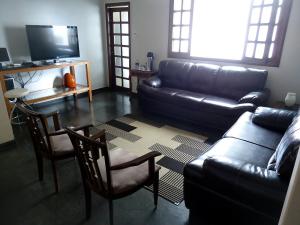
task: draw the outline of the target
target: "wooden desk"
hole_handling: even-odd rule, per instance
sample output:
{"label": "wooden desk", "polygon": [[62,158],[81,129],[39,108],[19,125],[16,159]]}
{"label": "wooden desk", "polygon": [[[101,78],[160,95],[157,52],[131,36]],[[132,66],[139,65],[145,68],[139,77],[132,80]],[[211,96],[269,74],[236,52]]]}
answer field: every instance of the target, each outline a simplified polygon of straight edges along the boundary
{"label": "wooden desk", "polygon": [[144,79],[147,79],[157,73],[156,71],[148,71],[134,70],[130,70],[131,84],[131,93],[137,94],[137,87],[140,81]]}
{"label": "wooden desk", "polygon": [[[90,74],[90,65],[88,61],[73,61],[75,62],[64,63],[60,63],[49,65],[33,67],[24,67],[0,70],[0,80],[2,88],[3,94],[7,91],[5,82],[4,75],[12,75],[24,72],[29,72],[42,71],[52,69],[56,69],[70,67],[70,72],[76,78],[75,70],[75,66],[85,65],[87,85],[77,84],[77,87],[72,89],[64,87],[53,88],[42,90],[30,92],[29,96],[26,96],[25,101],[27,104],[31,104],[50,100],[67,96],[72,95],[76,96],[76,95],[81,93],[88,92],[89,101],[92,101],[92,90]],[[10,113],[12,106],[5,97],[5,101],[8,113]]]}

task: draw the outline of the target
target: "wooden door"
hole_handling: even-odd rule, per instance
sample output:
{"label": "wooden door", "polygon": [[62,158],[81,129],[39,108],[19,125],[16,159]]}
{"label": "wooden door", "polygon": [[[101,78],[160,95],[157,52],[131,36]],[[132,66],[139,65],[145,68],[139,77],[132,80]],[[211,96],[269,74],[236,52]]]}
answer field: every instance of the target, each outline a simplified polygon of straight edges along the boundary
{"label": "wooden door", "polygon": [[130,3],[114,3],[112,4],[106,4],[106,15],[107,37],[108,59],[109,65],[109,69],[110,87],[115,88],[121,89],[130,90],[130,72],[131,60],[130,37]]}

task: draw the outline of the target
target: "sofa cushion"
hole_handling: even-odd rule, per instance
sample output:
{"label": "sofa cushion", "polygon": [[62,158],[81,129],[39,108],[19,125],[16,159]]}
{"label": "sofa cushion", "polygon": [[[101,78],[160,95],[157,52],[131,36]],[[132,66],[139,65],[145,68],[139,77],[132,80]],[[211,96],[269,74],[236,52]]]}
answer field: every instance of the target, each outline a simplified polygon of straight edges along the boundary
{"label": "sofa cushion", "polygon": [[139,94],[146,96],[154,100],[164,101],[173,102],[174,100],[173,96],[179,91],[178,89],[168,88],[167,87],[157,88],[151,87],[145,84],[140,84],[139,87]]}
{"label": "sofa cushion", "polygon": [[223,66],[220,70],[216,80],[216,84],[214,88],[216,91],[215,93],[220,96],[225,97],[231,98],[237,100],[241,98],[251,92],[262,90],[264,89],[265,83],[267,78],[267,74],[268,74],[266,70],[262,70],[254,69],[239,67],[227,66]]}
{"label": "sofa cushion", "polygon": [[[281,140],[276,150],[275,155],[275,162],[276,160],[275,168],[277,173],[281,176],[290,178],[290,177],[292,173],[300,144],[300,117],[296,117],[293,122],[288,129]],[[271,165],[268,166],[271,167]],[[273,162],[274,164],[274,159]]]}
{"label": "sofa cushion", "polygon": [[254,105],[250,103],[238,104],[237,101],[227,98],[220,97],[209,95],[202,101],[202,105],[201,110],[209,113],[218,114],[229,116],[233,116],[237,117],[243,114],[244,112],[248,111],[252,111],[256,110]]}
{"label": "sofa cushion", "polygon": [[213,88],[220,68],[220,66],[209,64],[196,64],[190,69],[190,74],[187,81],[187,89],[194,92],[201,93],[205,93],[210,94],[214,92]]}
{"label": "sofa cushion", "polygon": [[159,71],[159,78],[161,79],[163,88],[164,87],[173,88],[186,90],[187,88],[187,82],[190,71],[193,65],[193,63],[184,62],[173,60],[166,60],[160,62]]}
{"label": "sofa cushion", "polygon": [[255,112],[252,119],[255,124],[262,126],[269,129],[275,130],[281,132],[285,132],[288,128],[289,126],[292,122],[294,118],[297,114],[296,112],[288,110],[270,108],[266,107],[258,107]]}
{"label": "sofa cushion", "polygon": [[210,95],[205,94],[188,91],[182,90],[178,90],[176,94],[173,96],[174,100],[174,103],[175,101],[177,105],[185,107],[191,109],[200,110],[202,105],[200,104],[205,98],[209,96]]}
{"label": "sofa cushion", "polygon": [[202,179],[202,175],[200,169],[202,168],[204,161],[208,158],[217,156],[220,157],[224,157],[229,158],[233,160],[244,161],[248,162],[248,163],[256,165],[262,168],[267,168],[269,160],[274,152],[270,149],[251,143],[241,140],[233,138],[223,138],[216,143],[211,149],[211,150],[206,153],[195,160],[186,165],[185,171],[188,171],[187,177],[191,176],[190,178],[197,182],[197,179]]}
{"label": "sofa cushion", "polygon": [[283,135],[282,133],[275,131],[270,130],[266,128],[260,126],[252,122],[253,113],[247,112],[241,116],[238,120],[224,135],[224,137],[230,137],[246,141],[255,144],[271,149],[275,151]]}

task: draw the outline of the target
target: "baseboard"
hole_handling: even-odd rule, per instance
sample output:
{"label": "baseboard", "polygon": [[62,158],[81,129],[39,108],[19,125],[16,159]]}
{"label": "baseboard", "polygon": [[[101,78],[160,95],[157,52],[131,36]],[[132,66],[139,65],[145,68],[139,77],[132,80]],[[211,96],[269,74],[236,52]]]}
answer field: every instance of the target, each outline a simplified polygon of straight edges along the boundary
{"label": "baseboard", "polygon": [[2,150],[16,146],[16,142],[17,141],[14,140],[10,141],[0,144],[0,152]]}

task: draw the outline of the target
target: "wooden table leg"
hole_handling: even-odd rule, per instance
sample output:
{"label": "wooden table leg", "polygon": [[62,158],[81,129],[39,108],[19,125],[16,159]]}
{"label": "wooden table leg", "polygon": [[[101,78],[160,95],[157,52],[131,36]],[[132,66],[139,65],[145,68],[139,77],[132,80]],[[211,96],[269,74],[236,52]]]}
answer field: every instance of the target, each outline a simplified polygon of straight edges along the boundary
{"label": "wooden table leg", "polygon": [[[0,80],[2,89],[3,95],[4,96],[4,94],[7,90],[4,78],[4,76],[0,76]],[[10,113],[12,109],[12,108],[11,104],[10,104],[8,99],[4,97],[4,98],[8,114],[9,116],[10,114]]]}
{"label": "wooden table leg", "polygon": [[92,85],[90,75],[90,64],[88,63],[86,63],[86,76],[87,84],[89,89],[88,93],[89,97],[89,101],[92,102]]}
{"label": "wooden table leg", "polygon": [[[70,66],[70,72],[74,77],[76,82],[76,76],[75,67],[74,66]],[[73,96],[75,103],[77,100],[77,93],[74,93]]]}

